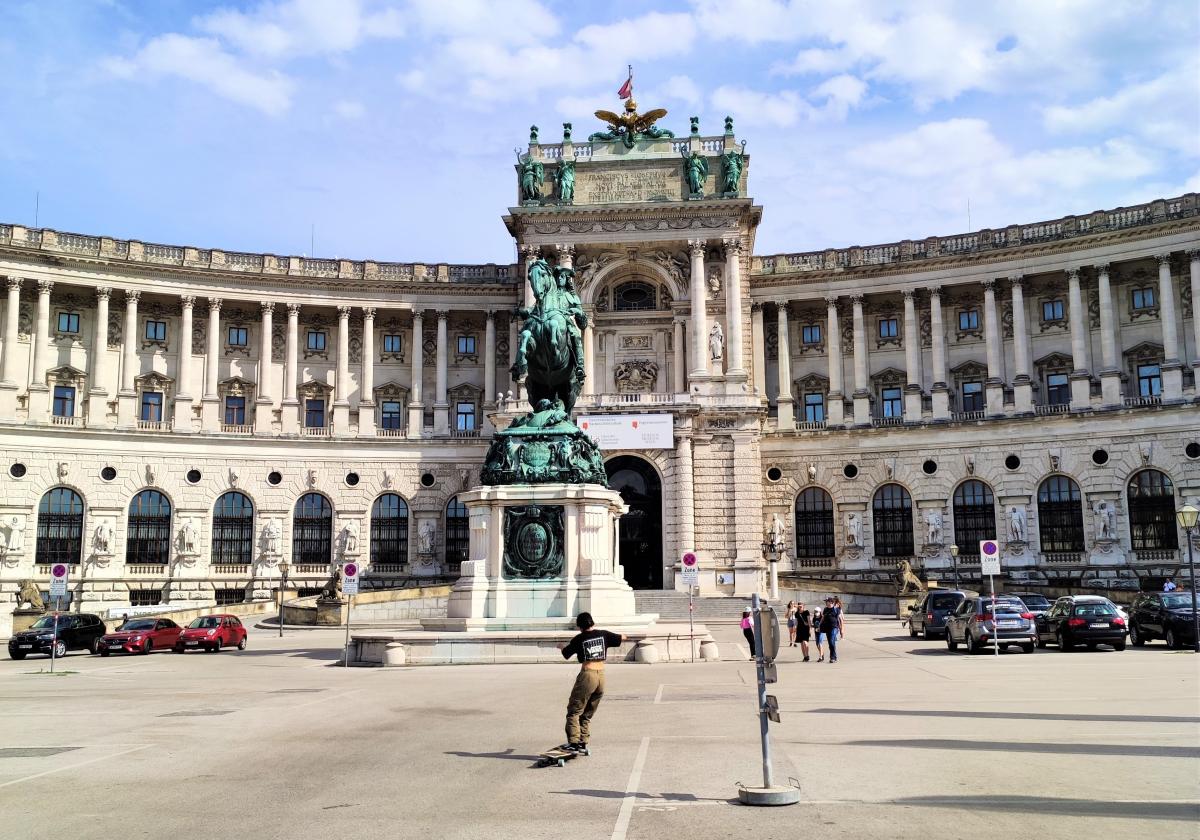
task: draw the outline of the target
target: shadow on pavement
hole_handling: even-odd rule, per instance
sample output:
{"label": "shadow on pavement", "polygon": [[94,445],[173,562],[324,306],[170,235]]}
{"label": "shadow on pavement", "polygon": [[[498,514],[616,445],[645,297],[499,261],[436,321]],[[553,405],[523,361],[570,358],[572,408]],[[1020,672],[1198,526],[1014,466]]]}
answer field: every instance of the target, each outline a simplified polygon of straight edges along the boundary
{"label": "shadow on pavement", "polygon": [[512,747],[500,752],[495,752],[477,753],[465,751],[447,751],[443,754],[466,758],[480,758],[503,759],[525,761],[535,761],[539,759],[539,755],[516,754]]}
{"label": "shadow on pavement", "polygon": [[286,656],[324,661],[342,660],[343,655],[342,648],[331,649],[297,648],[288,649],[274,648],[248,648],[243,651],[237,651],[238,657],[265,657]]}
{"label": "shadow on pavement", "polygon": [[901,739],[895,740],[873,739],[842,742],[844,746],[869,746],[927,749],[1042,753],[1057,754],[1191,758],[1200,758],[1200,748],[1175,746],[1108,744],[1018,742],[1014,741],[996,742],[949,739]]}
{"label": "shadow on pavement", "polygon": [[1140,802],[1108,801],[1017,796],[1000,796],[978,797],[910,797],[891,800],[890,804],[962,809],[980,809],[1006,812],[1106,818],[1150,819],[1193,822],[1200,819],[1200,805],[1189,803],[1145,801]]}
{"label": "shadow on pavement", "polygon": [[[919,656],[973,656],[966,649],[961,647],[957,650],[952,651],[947,648],[944,642],[937,646],[907,650],[908,654]],[[1015,647],[1001,647],[1001,655],[1026,655],[1023,650]],[[978,657],[987,656],[996,656],[990,646],[985,653],[974,654]]]}
{"label": "shadow on pavement", "polygon": [[1101,722],[1185,723],[1200,723],[1200,717],[1147,715],[1108,715],[1055,713],[1049,714],[1026,712],[998,712],[976,711],[878,709],[850,708],[820,708],[807,710],[809,714],[885,715],[900,716],[1028,720],[1047,720]]}
{"label": "shadow on pavement", "polygon": [[[633,794],[638,800],[647,800],[638,804],[654,804],[660,802],[713,802],[738,803],[737,798],[715,797],[700,797],[690,793],[668,793],[650,794],[638,792]],[[622,799],[631,794],[625,791],[594,789],[572,789],[561,791],[550,791],[556,794],[608,799]]]}

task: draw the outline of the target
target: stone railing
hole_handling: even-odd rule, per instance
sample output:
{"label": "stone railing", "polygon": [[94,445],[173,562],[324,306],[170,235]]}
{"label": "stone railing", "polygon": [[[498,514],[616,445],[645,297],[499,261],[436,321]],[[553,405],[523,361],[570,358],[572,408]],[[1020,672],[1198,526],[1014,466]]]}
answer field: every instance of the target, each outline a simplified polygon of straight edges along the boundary
{"label": "stone railing", "polygon": [[868,246],[754,257],[751,271],[757,275],[784,274],[835,270],[984,252],[1002,248],[1067,239],[1090,234],[1200,215],[1200,194],[1189,193],[1175,198],[1157,200],[1134,207],[1095,212],[1081,216],[1067,216],[1060,219],[952,235]]}

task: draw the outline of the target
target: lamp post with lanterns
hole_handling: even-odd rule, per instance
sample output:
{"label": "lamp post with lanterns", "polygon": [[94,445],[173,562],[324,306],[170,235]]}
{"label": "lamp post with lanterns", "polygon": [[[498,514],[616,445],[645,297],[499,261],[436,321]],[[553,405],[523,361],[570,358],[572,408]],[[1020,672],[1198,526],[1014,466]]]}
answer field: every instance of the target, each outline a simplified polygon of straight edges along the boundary
{"label": "lamp post with lanterns", "polygon": [[769,564],[769,595],[772,600],[779,600],[777,563],[782,546],[775,540],[774,535],[769,535],[768,541],[764,541],[761,545],[765,556]]}
{"label": "lamp post with lanterns", "polygon": [[280,560],[278,565],[281,576],[279,595],[279,613],[278,617],[279,631],[280,638],[283,638],[284,610],[284,602],[288,579],[288,573],[290,569],[289,563],[285,560]]}
{"label": "lamp post with lanterns", "polygon": [[952,557],[952,561],[954,582],[954,586],[956,590],[960,588],[957,564],[957,559],[959,552],[959,547],[955,544],[950,545],[950,552]]}
{"label": "lamp post with lanterns", "polygon": [[1185,531],[1188,554],[1191,602],[1193,621],[1193,651],[1200,655],[1200,616],[1197,612],[1197,584],[1193,551],[1193,532],[1197,526],[1197,521],[1200,516],[1200,509],[1190,504],[1186,504],[1177,511],[1177,521],[1180,527]]}

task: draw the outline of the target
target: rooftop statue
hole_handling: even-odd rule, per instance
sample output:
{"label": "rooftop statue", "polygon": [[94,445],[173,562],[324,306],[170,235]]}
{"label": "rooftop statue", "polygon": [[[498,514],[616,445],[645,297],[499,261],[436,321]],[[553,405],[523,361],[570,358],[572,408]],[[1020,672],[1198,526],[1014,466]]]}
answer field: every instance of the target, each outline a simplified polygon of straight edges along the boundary
{"label": "rooftop statue", "polygon": [[529,154],[522,154],[518,152],[517,157],[520,182],[520,195],[522,203],[538,203],[541,198],[541,185],[544,180],[544,164]]}
{"label": "rooftop statue", "polygon": [[625,101],[623,115],[602,109],[595,112],[595,116],[610,124],[609,131],[592,133],[589,137],[589,141],[604,140],[622,140],[626,148],[632,149],[635,141],[643,137],[655,139],[674,136],[673,132],[658,127],[653,124],[668,114],[666,109],[654,109],[642,114],[637,114],[637,104],[631,97]]}

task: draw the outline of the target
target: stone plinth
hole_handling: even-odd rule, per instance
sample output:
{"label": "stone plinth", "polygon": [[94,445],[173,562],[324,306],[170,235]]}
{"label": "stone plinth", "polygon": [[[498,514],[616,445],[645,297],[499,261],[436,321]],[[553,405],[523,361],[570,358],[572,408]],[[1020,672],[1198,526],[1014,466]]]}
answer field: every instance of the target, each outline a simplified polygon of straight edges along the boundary
{"label": "stone plinth", "polygon": [[316,603],[316,625],[321,626],[340,626],[344,621],[346,602],[340,599],[318,599]]}
{"label": "stone plinth", "polygon": [[17,633],[27,629],[40,618],[48,613],[46,610],[27,609],[15,609],[12,614],[12,633]]}

